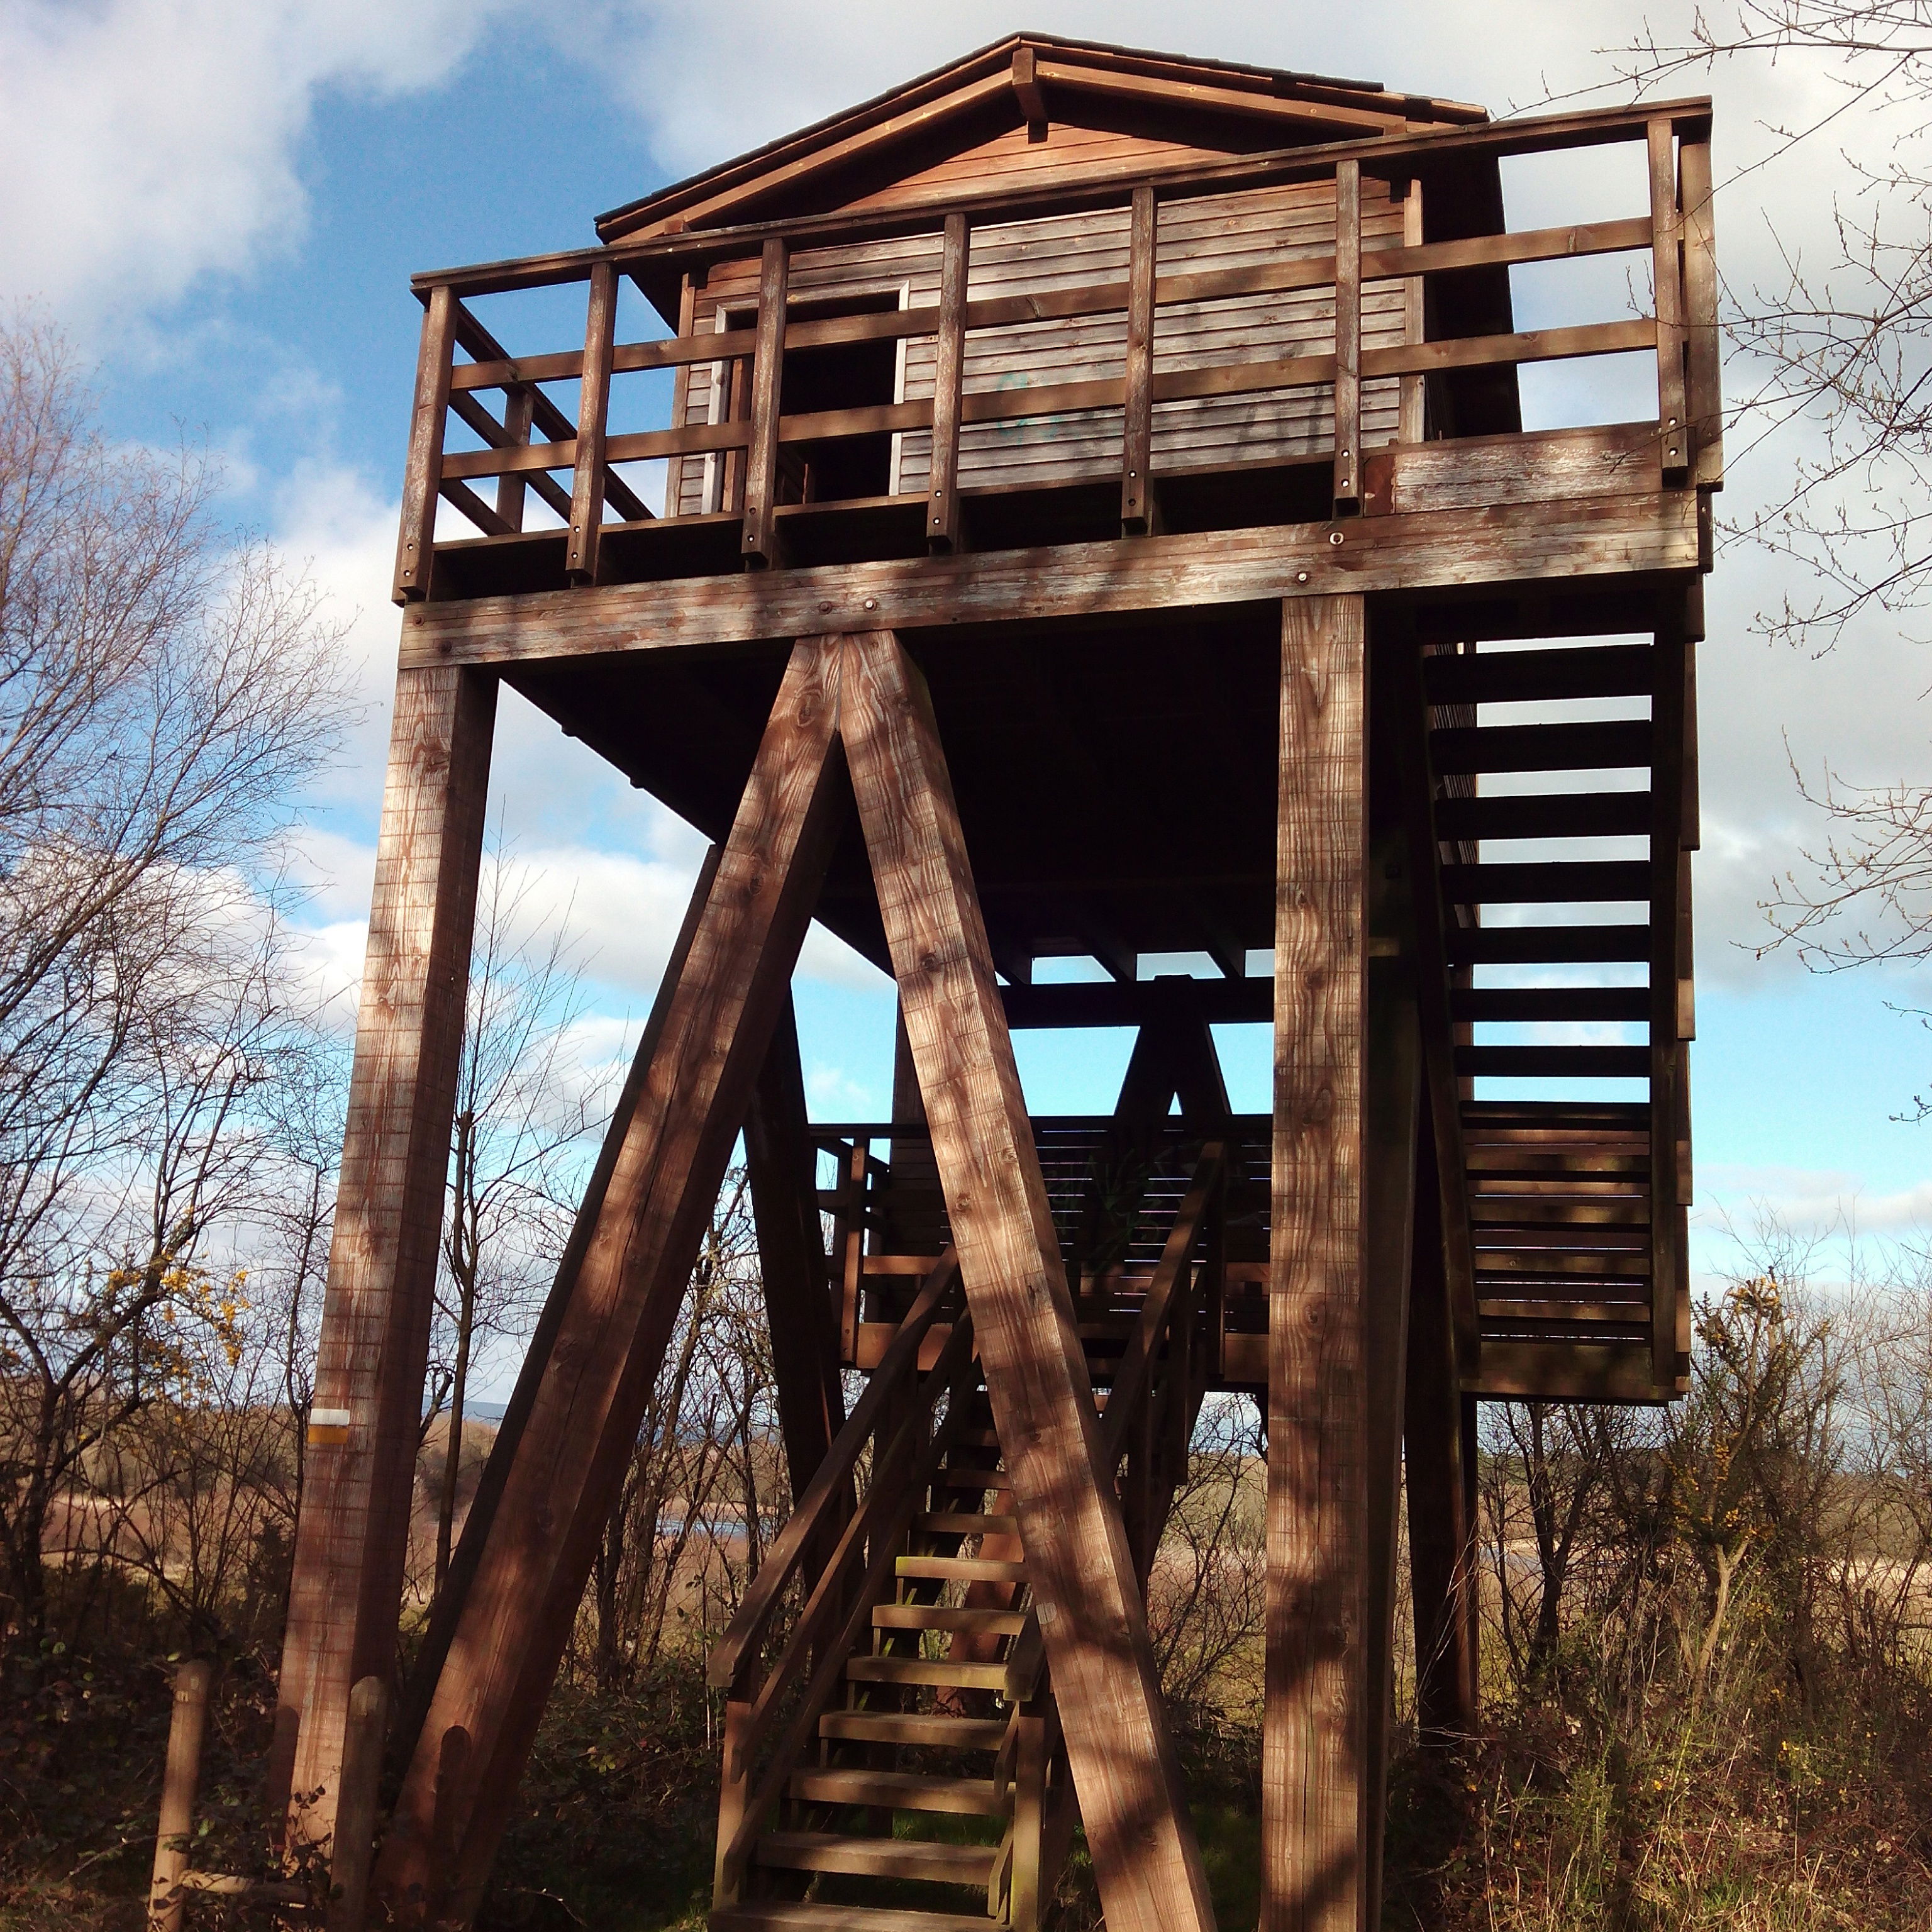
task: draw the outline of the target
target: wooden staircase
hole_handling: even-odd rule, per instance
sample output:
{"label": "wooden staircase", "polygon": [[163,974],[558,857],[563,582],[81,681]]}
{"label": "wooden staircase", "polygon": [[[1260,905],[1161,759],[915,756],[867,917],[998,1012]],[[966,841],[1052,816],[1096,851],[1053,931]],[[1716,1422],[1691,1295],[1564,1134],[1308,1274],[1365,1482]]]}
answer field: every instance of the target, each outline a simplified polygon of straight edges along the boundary
{"label": "wooden staircase", "polygon": [[[938,1932],[997,1924],[1035,1932],[1065,1859],[1078,1820],[999,1435],[971,1348],[972,1325],[950,1249],[931,1264],[832,1451],[770,1553],[711,1663],[711,1682],[729,1690],[712,1925],[719,1932],[790,1928],[811,1932]],[[1124,1295],[1118,1274],[1084,1279],[1076,1306],[1100,1408],[1102,1442],[1120,1478],[1125,1519],[1143,1583],[1178,1484],[1210,1368],[1200,1313],[1212,1294],[1223,1152],[1217,1142],[1203,1151],[1150,1275]],[[780,1604],[802,1594],[800,1615],[770,1658]],[[806,1558],[836,1532],[836,1545],[816,1568]],[[854,1479],[869,1448],[869,1480],[857,1491]]]}

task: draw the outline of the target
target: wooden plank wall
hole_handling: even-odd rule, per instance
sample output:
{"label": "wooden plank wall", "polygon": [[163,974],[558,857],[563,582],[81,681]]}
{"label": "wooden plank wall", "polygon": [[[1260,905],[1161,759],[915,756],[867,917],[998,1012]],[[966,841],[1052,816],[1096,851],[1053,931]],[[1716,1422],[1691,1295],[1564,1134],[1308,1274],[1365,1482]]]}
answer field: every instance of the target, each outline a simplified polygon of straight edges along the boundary
{"label": "wooden plank wall", "polygon": [[[1160,273],[1219,272],[1334,253],[1333,184],[1309,183],[1162,204],[1158,218]],[[1156,475],[1162,469],[1288,459],[1325,451],[1332,442],[1333,388],[1326,385],[1263,394],[1185,400],[1154,406],[1152,454]],[[1128,280],[1131,210],[1122,208],[986,228],[972,235],[968,295],[973,302]],[[1163,372],[1333,351],[1334,290],[1316,289],[1210,302],[1163,305],[1157,312],[1154,366]],[[964,427],[960,437],[958,486],[963,489],[1116,478],[1121,463],[1122,413],[1114,409]],[[964,388],[968,394],[1121,376],[1126,358],[1127,316],[1123,313],[974,332],[965,338]],[[884,296],[914,307],[938,303],[943,250],[934,233],[797,254],[791,260],[789,289],[794,302]],[[716,268],[693,304],[697,328],[716,328],[719,309],[740,316],[756,304],[757,263],[748,261]],[[1404,340],[1405,290],[1399,281],[1370,284],[1363,298],[1363,347],[1393,346]],[[1384,377],[1362,385],[1362,441],[1366,448],[1394,442],[1397,430],[1397,380]],[[1379,181],[1362,182],[1364,245],[1401,239],[1404,212]],[[904,344],[900,398],[915,401],[933,395],[935,343],[929,336]],[[905,494],[925,492],[930,464],[930,432],[915,430],[900,436],[896,488]],[[687,425],[712,421],[716,366],[698,364],[684,383],[679,418]],[[683,461],[675,500],[678,514],[706,510],[704,460]]]}

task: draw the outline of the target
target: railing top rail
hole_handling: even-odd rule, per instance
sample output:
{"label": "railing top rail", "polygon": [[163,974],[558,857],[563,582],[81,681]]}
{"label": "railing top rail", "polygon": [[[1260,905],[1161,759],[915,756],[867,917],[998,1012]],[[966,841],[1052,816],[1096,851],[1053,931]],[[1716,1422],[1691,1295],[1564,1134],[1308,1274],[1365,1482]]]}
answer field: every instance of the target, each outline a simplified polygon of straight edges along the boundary
{"label": "railing top rail", "polygon": [[1094,184],[974,196],[909,208],[828,214],[692,231],[650,239],[421,272],[412,277],[412,290],[425,302],[432,289],[446,286],[464,297],[586,280],[596,263],[614,261],[621,273],[656,267],[681,269],[757,254],[768,238],[784,238],[795,248],[824,247],[938,231],[948,213],[964,213],[970,221],[1033,218],[1130,202],[1136,188],[1150,186],[1158,200],[1173,200],[1330,176],[1343,160],[1354,160],[1373,175],[1408,174],[1414,165],[1465,153],[1504,156],[1644,140],[1652,122],[1664,119],[1687,139],[1708,134],[1712,104],[1705,96],[1552,116],[1528,116],[1426,134],[1304,146]]}

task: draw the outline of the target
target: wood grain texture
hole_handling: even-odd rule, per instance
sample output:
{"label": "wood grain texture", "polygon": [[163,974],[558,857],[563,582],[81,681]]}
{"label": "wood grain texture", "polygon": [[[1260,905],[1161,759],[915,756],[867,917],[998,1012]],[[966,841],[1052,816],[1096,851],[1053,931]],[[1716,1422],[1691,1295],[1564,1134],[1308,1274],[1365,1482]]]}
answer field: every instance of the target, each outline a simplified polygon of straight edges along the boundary
{"label": "wood grain texture", "polygon": [[1166,1726],[1139,1592],[1100,1442],[1095,1406],[949,778],[922,678],[890,633],[848,638],[841,724],[965,1289],[1006,1466],[1077,1790],[1108,1924],[1118,1928],[1211,1928],[1214,1919]]}
{"label": "wood grain texture", "polygon": [[[615,1166],[405,1780],[378,1875],[390,1910],[406,1916],[448,1909],[461,1920],[473,1912],[604,1522],[761,1064],[818,889],[834,822],[838,652],[836,645],[805,645],[794,652]],[[470,1741],[459,1775],[437,1795],[441,1740],[460,1729]],[[434,1870],[431,1850],[438,1815],[454,1852],[453,1873]]]}
{"label": "wood grain texture", "polygon": [[291,1820],[302,1838],[328,1836],[351,1688],[362,1676],[392,1675],[470,958],[496,698],[494,680],[474,674],[404,670],[398,674],[343,1154],[314,1382],[315,1403],[350,1412],[346,1439],[310,1446],[296,1539],[278,1700],[298,1724],[292,1790],[322,1796]]}
{"label": "wood grain texture", "polygon": [[683,580],[434,604],[407,613],[402,652],[405,664],[515,663],[593,654],[742,644],[746,640],[844,632],[871,622],[905,628],[1155,610],[1175,605],[1220,605],[1293,595],[1507,584],[1578,578],[1694,572],[1698,565],[1695,493],[1674,493],[1494,509],[1432,512],[1352,520],[1346,529],[1318,524]]}
{"label": "wood grain texture", "polygon": [[788,299],[789,250],[782,238],[766,242],[761,257],[758,299],[756,345],[751,380],[751,410],[743,507],[742,554],[755,564],[769,564],[773,559],[772,518],[776,497],[785,321]]}
{"label": "wood grain texture", "polygon": [[1272,1248],[1269,1294],[1266,1677],[1263,1762],[1262,1932],[1355,1932],[1363,1896],[1364,1694],[1363,1526],[1366,1504],[1363,1402],[1363,1118],[1366,804],[1365,614],[1359,598],[1292,600],[1283,606],[1276,931]]}
{"label": "wood grain texture", "polygon": [[933,548],[950,551],[956,544],[958,528],[958,458],[970,235],[964,216],[954,213],[947,216],[944,233],[941,284],[934,341],[933,401],[928,485],[928,541]]}
{"label": "wood grain texture", "polygon": [[1334,496],[1338,514],[1352,511],[1359,501],[1362,434],[1361,357],[1362,316],[1362,198],[1360,162],[1346,160],[1338,164],[1336,179],[1336,262],[1334,400]]}
{"label": "wood grain texture", "polygon": [[590,279],[585,346],[581,374],[572,490],[566,554],[566,574],[575,582],[595,581],[605,497],[604,450],[616,308],[617,279],[614,268],[606,263],[593,272]]}
{"label": "wood grain texture", "polygon": [[1157,208],[1152,188],[1136,189],[1130,209],[1130,255],[1124,392],[1122,521],[1124,529],[1134,532],[1146,528],[1150,514],[1157,235]]}
{"label": "wood grain texture", "polygon": [[430,292],[422,322],[392,596],[396,603],[418,601],[428,595],[434,548],[436,512],[442,468],[442,445],[448,400],[457,298],[446,286]]}

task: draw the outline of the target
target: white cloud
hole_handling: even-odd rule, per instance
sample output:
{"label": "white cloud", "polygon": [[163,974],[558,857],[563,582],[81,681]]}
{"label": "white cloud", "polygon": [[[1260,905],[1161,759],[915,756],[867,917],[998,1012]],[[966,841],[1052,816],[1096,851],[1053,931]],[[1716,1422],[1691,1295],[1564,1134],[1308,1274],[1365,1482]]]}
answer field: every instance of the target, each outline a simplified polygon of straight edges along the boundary
{"label": "white cloud", "polygon": [[177,298],[206,274],[236,271],[299,241],[308,206],[296,157],[319,94],[332,87],[386,98],[436,83],[451,74],[504,7],[500,0],[12,0],[0,18],[0,247],[8,294],[40,297],[67,319]]}

